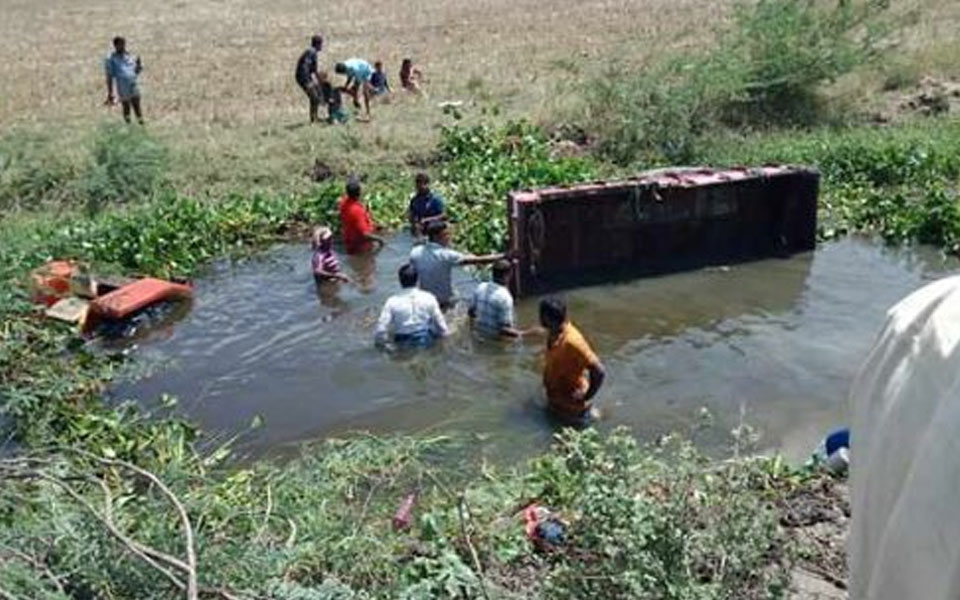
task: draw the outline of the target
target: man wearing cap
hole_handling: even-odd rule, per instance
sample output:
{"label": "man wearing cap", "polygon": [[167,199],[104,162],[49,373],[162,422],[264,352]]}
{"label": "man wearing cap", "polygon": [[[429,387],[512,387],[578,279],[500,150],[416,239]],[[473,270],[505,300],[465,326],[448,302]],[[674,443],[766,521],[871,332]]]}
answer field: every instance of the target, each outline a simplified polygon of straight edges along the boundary
{"label": "man wearing cap", "polygon": [[318,109],[321,102],[320,85],[318,74],[318,55],[322,48],[324,38],[319,34],[312,36],[310,45],[300,56],[295,67],[295,80],[307,96],[309,101],[309,118],[311,123],[318,122]]}
{"label": "man wearing cap", "polygon": [[413,248],[410,255],[410,261],[419,274],[420,289],[434,294],[443,309],[451,308],[456,301],[452,286],[452,267],[489,264],[505,257],[501,254],[476,256],[463,253],[449,248],[450,237],[447,224],[442,221],[432,221],[426,225],[428,241]]}

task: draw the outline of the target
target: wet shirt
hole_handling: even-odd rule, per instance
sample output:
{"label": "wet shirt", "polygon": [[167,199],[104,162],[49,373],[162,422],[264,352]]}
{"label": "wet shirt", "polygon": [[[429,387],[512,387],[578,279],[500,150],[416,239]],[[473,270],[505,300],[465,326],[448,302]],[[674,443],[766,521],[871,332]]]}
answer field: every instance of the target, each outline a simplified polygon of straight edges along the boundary
{"label": "wet shirt", "polygon": [[295,73],[296,81],[302,86],[308,85],[312,80],[312,75],[316,72],[318,64],[318,51],[311,46],[303,52],[297,62]]}
{"label": "wet shirt", "polygon": [[414,247],[410,255],[410,261],[417,271],[420,289],[427,291],[433,294],[441,304],[447,304],[451,302],[454,296],[452,286],[452,269],[461,262],[464,257],[462,253],[433,242],[429,242]]}
{"label": "wet shirt", "polygon": [[335,252],[331,247],[327,249],[316,249],[313,253],[311,263],[314,276],[326,276],[323,274],[336,274],[340,272],[339,262]]}
{"label": "wet shirt", "polygon": [[430,334],[439,337],[445,337],[449,332],[447,325],[436,298],[431,294],[416,288],[408,288],[388,299],[385,304],[380,314],[374,335],[379,342],[387,341],[390,336],[397,337],[414,337]]}
{"label": "wet shirt", "polygon": [[409,211],[411,219],[414,223],[419,223],[425,218],[434,217],[443,214],[445,208],[443,200],[440,196],[429,190],[425,193],[417,193],[411,196],[409,204]]}
{"label": "wet shirt", "polygon": [[105,59],[105,74],[116,82],[117,93],[121,99],[126,99],[139,95],[138,85],[137,60],[133,55],[126,53],[120,53],[114,52]]}
{"label": "wet shirt", "polygon": [[470,308],[474,315],[474,326],[479,333],[491,337],[498,337],[503,328],[514,328],[514,305],[512,296],[505,286],[492,282],[484,282],[477,286],[470,302]]}
{"label": "wet shirt", "polygon": [[368,61],[358,58],[351,58],[343,62],[346,68],[348,77],[360,82],[369,82],[374,71],[373,68]]}
{"label": "wet shirt", "polygon": [[372,234],[375,230],[374,224],[365,206],[358,200],[345,196],[340,199],[339,209],[342,237],[346,251],[350,254],[363,253],[369,249],[370,243],[366,236]]}
{"label": "wet shirt", "polygon": [[562,414],[576,416],[591,408],[589,403],[573,400],[573,394],[578,391],[587,391],[589,384],[585,373],[590,366],[597,366],[601,363],[584,337],[572,323],[567,322],[563,326],[561,333],[553,343],[548,345],[545,357],[545,365],[543,375],[543,381],[550,406]]}

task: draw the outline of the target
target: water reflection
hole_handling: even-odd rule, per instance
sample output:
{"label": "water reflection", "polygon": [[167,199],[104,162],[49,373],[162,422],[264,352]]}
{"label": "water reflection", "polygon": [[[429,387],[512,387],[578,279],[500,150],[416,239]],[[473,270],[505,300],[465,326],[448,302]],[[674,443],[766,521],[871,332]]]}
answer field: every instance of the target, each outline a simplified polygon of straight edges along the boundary
{"label": "water reflection", "polygon": [[[448,319],[458,332],[435,348],[410,355],[386,355],[372,347],[373,325],[385,298],[397,290],[395,271],[408,255],[411,240],[399,235],[376,258],[344,259],[349,274],[362,284],[316,289],[309,268],[309,250],[299,246],[278,247],[257,259],[219,268],[198,283],[194,307],[169,338],[141,346],[141,359],[174,364],[141,380],[118,386],[112,394],[151,401],[164,391],[180,396],[182,409],[211,431],[243,430],[255,415],[263,415],[265,426],[248,438],[249,449],[256,452],[306,439],[357,429],[412,432],[456,429],[481,433],[491,454],[510,458],[533,452],[548,443],[555,428],[543,412],[540,379],[541,338],[512,344],[476,340],[467,329],[462,307]],[[891,304],[929,279],[956,267],[926,250],[898,251],[850,238],[806,255],[567,291],[570,314],[603,359],[610,374],[597,402],[607,415],[600,426],[629,425],[646,440],[674,430],[691,431],[705,406],[714,415],[715,427],[697,434],[699,444],[722,453],[741,414],[761,431],[763,446],[801,456],[823,433],[844,419],[843,400],[851,380]],[[520,326],[536,322],[536,297],[517,303]],[[469,274],[461,271],[454,280],[461,297],[473,289]]]}

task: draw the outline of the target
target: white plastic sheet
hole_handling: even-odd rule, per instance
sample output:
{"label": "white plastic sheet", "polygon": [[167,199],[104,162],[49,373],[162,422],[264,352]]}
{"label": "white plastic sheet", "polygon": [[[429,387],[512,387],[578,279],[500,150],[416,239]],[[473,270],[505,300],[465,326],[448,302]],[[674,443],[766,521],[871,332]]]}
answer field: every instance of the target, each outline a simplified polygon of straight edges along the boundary
{"label": "white plastic sheet", "polygon": [[852,598],[878,600],[943,600],[960,598],[960,348],[960,277],[950,277],[931,284],[908,296],[889,311],[887,323],[851,389],[852,430],[851,439],[852,526],[849,541]]}

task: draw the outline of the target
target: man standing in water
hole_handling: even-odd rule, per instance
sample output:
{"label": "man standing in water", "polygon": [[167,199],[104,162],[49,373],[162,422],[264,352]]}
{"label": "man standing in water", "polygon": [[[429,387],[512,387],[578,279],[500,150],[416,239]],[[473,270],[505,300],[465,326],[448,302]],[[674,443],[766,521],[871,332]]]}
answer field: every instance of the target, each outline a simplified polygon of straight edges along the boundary
{"label": "man standing in water", "polygon": [[[118,36],[113,39],[114,52],[105,59],[105,67],[107,98],[105,104],[109,106],[114,104],[118,96],[122,106],[123,119],[130,124],[130,113],[132,109],[139,123],[143,124],[138,78],[142,70],[142,63],[139,56],[135,57],[126,52],[125,38]],[[114,94],[114,82],[116,90],[116,98]]]}
{"label": "man standing in water", "polygon": [[339,211],[341,222],[341,230],[343,242],[347,253],[352,255],[368,253],[376,246],[381,249],[385,244],[384,239],[374,234],[376,227],[367,209],[361,202],[361,186],[359,180],[351,175],[346,185],[345,194],[339,201]]}
{"label": "man standing in water", "polygon": [[515,323],[513,298],[507,286],[512,268],[512,263],[504,258],[494,263],[492,269],[492,281],[480,283],[475,290],[469,304],[468,314],[476,331],[489,338],[518,338],[530,332],[517,329]]}
{"label": "man standing in water", "polygon": [[311,44],[300,56],[296,64],[295,77],[297,83],[308,97],[309,103],[309,119],[312,124],[318,121],[318,109],[321,102],[320,83],[318,75],[318,56],[323,44],[323,37],[319,34],[314,34],[311,39]]}
{"label": "man standing in water", "polygon": [[445,206],[442,198],[429,188],[430,178],[426,172],[418,172],[415,177],[415,193],[410,197],[408,212],[411,236],[418,237],[423,235],[425,226],[431,222],[445,220]]}
{"label": "man standing in water", "polygon": [[420,289],[432,293],[437,299],[444,310],[453,306],[455,298],[452,286],[452,267],[488,264],[503,258],[502,254],[478,256],[465,254],[449,248],[450,237],[447,224],[442,221],[431,221],[426,228],[429,241],[412,249],[410,256],[410,261],[420,275]]}
{"label": "man standing in water", "polygon": [[390,339],[400,347],[427,347],[437,339],[447,336],[449,332],[446,322],[435,297],[430,293],[417,289],[418,273],[411,264],[405,264],[399,269],[398,276],[402,291],[387,300],[379,317],[375,332],[375,340],[378,346],[384,346]]}
{"label": "man standing in water", "polygon": [[580,332],[567,318],[567,307],[561,298],[552,297],[541,300],[539,311],[541,323],[548,331],[543,380],[549,406],[561,419],[574,423],[585,423],[591,416],[592,400],[603,384],[605,377],[605,368]]}

